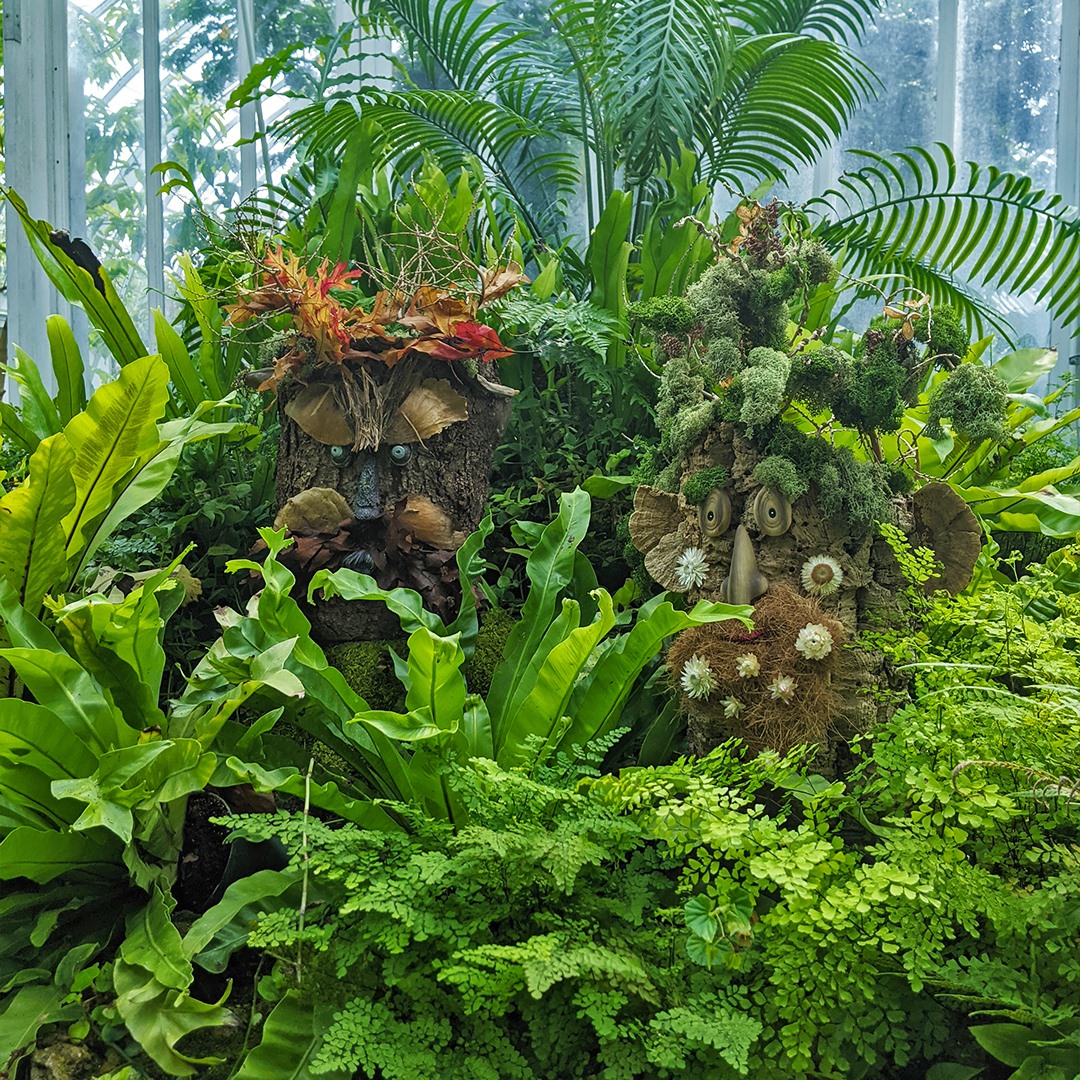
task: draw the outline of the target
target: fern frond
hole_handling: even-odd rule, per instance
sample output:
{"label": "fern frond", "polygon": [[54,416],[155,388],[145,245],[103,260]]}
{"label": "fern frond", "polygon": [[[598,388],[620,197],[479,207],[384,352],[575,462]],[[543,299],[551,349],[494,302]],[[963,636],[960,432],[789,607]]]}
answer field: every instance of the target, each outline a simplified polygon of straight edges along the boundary
{"label": "fern frond", "polygon": [[887,156],[865,151],[851,151],[870,163],[841,177],[835,187],[808,204],[808,211],[818,219],[814,232],[821,241],[836,251],[843,247],[859,273],[892,273],[898,265],[952,267],[974,284],[1018,293],[1035,292],[1035,303],[1046,302],[1055,318],[1066,324],[1080,317],[1080,223],[1076,210],[1060,197],[1035,188],[1030,178],[967,161],[962,170],[949,148],[939,143],[933,151],[918,146]]}

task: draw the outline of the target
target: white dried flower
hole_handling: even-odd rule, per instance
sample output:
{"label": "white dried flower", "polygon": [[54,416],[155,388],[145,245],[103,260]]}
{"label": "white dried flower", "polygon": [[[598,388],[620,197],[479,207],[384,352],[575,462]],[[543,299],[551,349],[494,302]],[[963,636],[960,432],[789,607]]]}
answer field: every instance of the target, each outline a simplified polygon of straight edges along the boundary
{"label": "white dried flower", "polygon": [[676,576],[679,583],[683,588],[699,587],[704,584],[708,573],[708,567],[704,551],[697,547],[691,547],[684,550],[676,562]]}
{"label": "white dried flower", "polygon": [[760,673],[760,663],[756,655],[752,653],[748,653],[737,657],[735,662],[737,675],[741,678],[750,678],[757,677]]}
{"label": "white dried flower", "polygon": [[830,557],[823,555],[816,555],[804,563],[801,569],[801,581],[807,592],[813,595],[826,596],[831,594],[838,590],[843,581],[843,573],[838,563]]}
{"label": "white dried flower", "polygon": [[684,692],[690,697],[696,699],[707,697],[716,687],[716,681],[708,661],[694,654],[684,662],[681,677],[681,685]]}
{"label": "white dried flower", "polygon": [[773,700],[790,702],[794,697],[797,686],[797,682],[793,677],[785,675],[777,675],[769,685],[770,694]]}
{"label": "white dried flower", "polygon": [[729,697],[723,702],[725,718],[732,719],[736,718],[742,711],[744,707],[742,703],[733,697]]}
{"label": "white dried flower", "polygon": [[825,626],[820,624],[808,624],[799,631],[794,648],[810,660],[822,660],[832,651],[833,639],[831,634]]}

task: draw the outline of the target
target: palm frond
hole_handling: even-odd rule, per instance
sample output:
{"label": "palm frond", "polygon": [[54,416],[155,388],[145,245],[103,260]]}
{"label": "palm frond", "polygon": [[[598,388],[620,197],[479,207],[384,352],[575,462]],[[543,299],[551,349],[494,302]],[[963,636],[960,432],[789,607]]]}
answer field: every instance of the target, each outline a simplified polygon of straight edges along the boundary
{"label": "palm frond", "polygon": [[432,84],[441,75],[453,89],[478,92],[490,84],[527,46],[535,32],[521,24],[500,18],[499,4],[485,5],[469,0],[349,0],[360,19],[382,19],[391,37],[404,43],[421,65]]}
{"label": "palm frond", "polygon": [[615,33],[606,50],[606,59],[599,85],[607,121],[619,132],[626,169],[633,178],[651,176],[663,163],[678,160],[681,142],[686,142],[693,132],[698,116],[716,101],[723,85],[734,43],[726,22],[712,0],[626,0],[618,5],[620,18],[610,21]]}
{"label": "palm frond", "polygon": [[744,39],[737,45],[726,89],[716,106],[705,115],[698,126],[700,140],[706,154],[705,176],[737,185],[783,176],[785,171],[810,165],[844,131],[856,107],[874,93],[872,72],[846,48],[833,42],[791,34],[777,34]]}
{"label": "palm frond", "polygon": [[808,203],[808,211],[817,218],[815,233],[830,248],[845,246],[858,272],[892,272],[889,267],[943,267],[976,285],[1020,293],[1035,292],[1034,303],[1045,302],[1057,319],[1066,324],[1080,317],[1080,221],[1076,210],[1060,197],[1035,188],[1030,178],[968,161],[961,167],[947,146],[939,143],[933,151],[918,146],[887,156],[867,151],[851,151],[870,163],[841,177],[834,188]]}
{"label": "palm frond", "polygon": [[837,42],[860,41],[876,16],[885,5],[885,0],[741,0],[731,17],[755,35],[782,33],[817,35]]}

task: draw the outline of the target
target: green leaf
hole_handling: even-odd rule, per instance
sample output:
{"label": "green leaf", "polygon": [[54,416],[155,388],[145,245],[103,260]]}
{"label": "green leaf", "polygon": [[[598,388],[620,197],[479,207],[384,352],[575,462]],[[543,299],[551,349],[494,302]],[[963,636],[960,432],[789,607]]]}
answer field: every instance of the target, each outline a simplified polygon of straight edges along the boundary
{"label": "green leaf", "polygon": [[[504,730],[512,721],[514,713],[531,690],[542,657],[539,652],[555,617],[558,598],[573,576],[577,549],[588,528],[590,513],[590,498],[586,492],[579,489],[561,495],[559,514],[543,531],[526,564],[526,572],[530,582],[530,591],[522,610],[520,619],[507,640],[503,659],[494,671],[487,699],[497,747],[505,741]],[[566,623],[567,613],[566,608],[559,614],[565,629],[559,640],[571,629]],[[551,639],[547,647],[549,651],[557,642]]]}
{"label": "green leaf", "polygon": [[1017,350],[1008,354],[993,364],[991,368],[1005,384],[1010,393],[1021,394],[1027,391],[1040,378],[1052,372],[1057,363],[1058,353],[1053,349],[1030,348]]}
{"label": "green leaf", "polygon": [[496,760],[505,767],[523,762],[527,753],[527,740],[532,736],[542,737],[546,741],[537,754],[541,762],[552,747],[557,731],[562,731],[562,718],[569,713],[569,704],[576,682],[599,644],[615,624],[612,600],[606,590],[599,589],[595,593],[599,606],[599,614],[592,623],[573,630],[549,651],[538,671],[531,691],[514,713],[512,719],[500,729],[496,743]]}
{"label": "green leaf", "polygon": [[168,368],[159,356],[146,356],[132,362],[122,370],[116,381],[104,385],[95,392],[85,411],[71,420],[63,432],[75,453],[72,475],[76,489],[76,503],[64,520],[69,558],[80,556],[91,538],[97,522],[113,505],[115,487],[141,455],[158,443],[156,422],[163,414],[168,397]]}
{"label": "green leaf", "polygon": [[160,310],[155,308],[153,312],[153,323],[156,346],[159,353],[167,365],[172,384],[189,410],[195,410],[209,395],[182,339]]}
{"label": "green leaf", "polygon": [[170,912],[160,891],[154,888],[146,905],[127,920],[126,936],[120,951],[124,960],[147,970],[164,986],[181,991],[190,986],[193,979],[193,971],[181,943],[181,937],[170,918]]}
{"label": "green leaf", "polygon": [[20,391],[20,411],[22,420],[42,439],[61,430],[62,424],[55,404],[45,389],[37,364],[20,348],[15,345],[15,363],[9,366],[0,364],[0,368],[16,382]]}
{"label": "green leaf", "polygon": [[462,595],[458,615],[447,628],[447,635],[460,634],[460,647],[467,659],[473,654],[478,630],[478,622],[476,610],[476,596],[473,583],[481,577],[485,565],[479,555],[486,540],[491,534],[494,527],[490,513],[458,549],[455,555]]}
{"label": "green leaf", "polygon": [[337,180],[327,213],[323,244],[323,253],[332,264],[350,262],[353,239],[358,222],[357,205],[357,190],[363,171],[370,170],[375,129],[373,123],[361,121],[346,145],[344,154],[341,158]]}
{"label": "green leaf", "polygon": [[406,709],[413,714],[423,709],[436,727],[448,731],[457,729],[463,715],[466,691],[464,678],[460,669],[465,657],[457,635],[442,637],[434,634],[423,626],[412,633],[408,640]]}
{"label": "green leaf", "polygon": [[76,493],[71,471],[76,457],[64,435],[58,434],[43,439],[31,457],[28,476],[24,482],[0,498],[0,574],[11,586],[19,603],[32,612],[37,612],[45,595],[54,591],[65,581],[67,564],[67,533],[61,524],[74,507]]}
{"label": "green leaf", "polygon": [[329,1017],[325,1014],[328,1010],[319,1008],[295,990],[288,990],[264,1023],[261,1043],[250,1051],[231,1080],[349,1080],[350,1073],[344,1071],[320,1072],[316,1075],[309,1072],[309,1066],[319,1048]]}
{"label": "green leaf", "polygon": [[86,395],[84,362],[70,326],[61,315],[49,315],[46,321],[47,334],[50,345],[52,365],[58,389],[56,401],[59,423],[56,430],[85,408],[87,401]]}
{"label": "green leaf", "polygon": [[75,1004],[63,1005],[68,992],[66,987],[35,983],[18,988],[9,999],[0,1015],[0,1064],[6,1065],[19,1051],[33,1046],[39,1030],[47,1024],[76,1019],[81,1009]]}
{"label": "green leaf", "polygon": [[147,351],[106,273],[99,269],[99,282],[106,292],[103,297],[90,273],[78,265],[48,238],[52,228],[47,222],[33,219],[22,199],[10,188],[4,193],[19,216],[31,247],[49,278],[64,298],[83,307],[92,325],[100,331],[107,348],[122,368],[146,355]]}
{"label": "green leaf", "polygon": [[55,715],[40,705],[17,698],[0,698],[0,759],[35,768],[50,779],[70,778],[88,775],[96,768],[97,757],[81,738],[57,721]]}
{"label": "green leaf", "polygon": [[0,843],[0,879],[7,880],[25,878],[43,885],[62,875],[78,874],[111,880],[118,878],[121,872],[120,856],[121,846],[111,835],[103,844],[83,833],[60,833],[29,827],[18,827],[7,834]]}
{"label": "green leaf", "polygon": [[1030,1028],[1024,1025],[1011,1023],[996,1023],[970,1027],[969,1031],[979,1045],[996,1060],[1014,1067],[1020,1067],[1030,1055],[1032,1050],[1031,1044],[1032,1032]]}

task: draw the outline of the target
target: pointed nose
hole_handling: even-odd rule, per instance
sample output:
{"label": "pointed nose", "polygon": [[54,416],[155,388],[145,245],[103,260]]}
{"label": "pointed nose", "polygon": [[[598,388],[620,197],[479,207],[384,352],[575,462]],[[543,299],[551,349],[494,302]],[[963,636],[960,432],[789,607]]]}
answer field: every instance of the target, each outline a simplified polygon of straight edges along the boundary
{"label": "pointed nose", "polygon": [[720,589],[722,602],[735,605],[750,605],[768,590],[768,582],[757,566],[756,555],[748,532],[743,524],[738,526],[735,538],[731,565],[728,576],[722,581]]}

